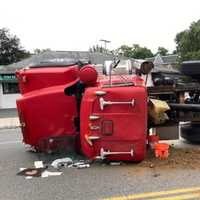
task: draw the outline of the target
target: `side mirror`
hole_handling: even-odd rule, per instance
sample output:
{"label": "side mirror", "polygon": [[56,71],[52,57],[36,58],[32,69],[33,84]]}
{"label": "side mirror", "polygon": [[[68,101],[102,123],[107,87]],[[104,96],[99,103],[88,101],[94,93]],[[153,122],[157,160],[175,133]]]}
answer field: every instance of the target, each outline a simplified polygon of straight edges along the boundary
{"label": "side mirror", "polygon": [[154,67],[154,64],[152,62],[148,61],[144,61],[141,65],[140,68],[140,72],[144,75],[149,74]]}

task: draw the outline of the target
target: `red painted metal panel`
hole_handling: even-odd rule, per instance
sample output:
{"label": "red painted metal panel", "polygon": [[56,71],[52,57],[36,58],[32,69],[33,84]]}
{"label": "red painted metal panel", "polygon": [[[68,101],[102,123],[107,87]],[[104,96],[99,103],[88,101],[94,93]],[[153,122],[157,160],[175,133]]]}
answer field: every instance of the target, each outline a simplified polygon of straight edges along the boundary
{"label": "red painted metal panel", "polygon": [[[75,95],[69,96],[64,93],[65,89],[77,83],[79,80],[77,77],[77,66],[73,67],[37,68],[17,71],[17,75],[22,95],[17,101],[17,106],[20,119],[22,127],[23,137],[25,144],[29,144],[39,149],[45,148],[44,143],[52,142],[52,140],[69,136],[76,136],[76,128],[74,122],[75,118],[78,116],[77,111],[77,104],[76,100]],[[23,79],[24,76],[27,79]]]}
{"label": "red painted metal panel", "polygon": [[78,66],[74,65],[75,66],[61,67],[53,67],[37,68],[23,69],[19,70],[16,72],[16,76],[19,82],[19,86],[21,94],[24,94],[30,92],[34,90],[38,90],[44,88],[53,86],[66,84],[71,82],[77,79],[78,75]]}
{"label": "red painted metal panel", "polygon": [[[128,87],[94,88],[88,88],[85,93],[82,100],[81,109],[81,139],[82,149],[86,156],[92,159],[100,156],[102,148],[106,152],[129,152],[133,151],[133,155],[129,154],[107,155],[106,158],[112,160],[127,160],[136,161],[143,160],[146,153],[146,144],[147,122],[147,95],[145,87],[126,86]],[[104,121],[112,121],[113,125],[113,134],[107,135],[103,134],[104,131],[103,128]],[[100,90],[106,92],[106,94],[98,97],[95,93]],[[102,109],[100,105],[100,98],[104,98],[105,104]],[[98,116],[99,118],[94,120],[90,120],[90,116]],[[91,126],[100,127],[95,130],[91,130]],[[107,102],[115,102],[114,104],[106,103]],[[134,101],[134,105],[128,103]],[[124,102],[126,104],[120,104]]]}
{"label": "red painted metal panel", "polygon": [[57,86],[43,89],[39,91],[32,92],[32,93],[21,98],[17,100],[17,106],[21,122],[24,126],[22,129],[24,141],[25,143],[39,148],[43,140],[45,140],[56,137],[61,137],[71,135],[75,135],[76,131],[74,124],[74,120],[77,115],[76,101],[74,96],[66,96],[64,93],[64,89],[69,85],[64,85],[62,86]]}

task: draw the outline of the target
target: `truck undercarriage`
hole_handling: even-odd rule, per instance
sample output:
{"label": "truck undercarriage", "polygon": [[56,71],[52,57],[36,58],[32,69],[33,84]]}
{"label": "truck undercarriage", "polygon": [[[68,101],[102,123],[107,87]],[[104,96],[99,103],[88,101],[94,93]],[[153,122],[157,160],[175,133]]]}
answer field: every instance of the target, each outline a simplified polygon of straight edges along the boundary
{"label": "truck undercarriage", "polygon": [[180,135],[185,139],[191,142],[200,142],[200,84],[200,80],[199,76],[200,72],[200,61],[192,61],[184,62],[181,67],[181,74],[171,74],[166,76],[174,80],[174,84],[169,85],[163,84],[148,88],[148,93],[150,97],[163,100],[167,102],[170,107],[170,111],[167,112],[169,119],[167,123],[171,126],[178,126],[180,121]]}

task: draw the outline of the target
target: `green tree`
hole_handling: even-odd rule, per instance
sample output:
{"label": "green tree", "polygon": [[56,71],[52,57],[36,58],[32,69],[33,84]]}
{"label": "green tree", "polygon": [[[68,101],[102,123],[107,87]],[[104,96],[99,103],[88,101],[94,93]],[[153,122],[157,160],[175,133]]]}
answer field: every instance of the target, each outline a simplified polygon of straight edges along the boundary
{"label": "green tree", "polygon": [[181,59],[181,61],[188,60],[199,60],[200,58],[200,20],[196,21],[198,22],[194,22],[190,25],[189,29],[183,31],[177,34],[175,40],[177,46],[176,47],[177,52],[179,55]]}
{"label": "green tree", "polygon": [[133,47],[133,57],[137,59],[144,59],[150,57],[154,56],[153,55],[153,54],[150,49],[149,49],[145,47],[141,47],[137,44],[134,44]]}
{"label": "green tree", "polygon": [[139,59],[144,59],[148,57],[152,57],[153,55],[153,54],[150,49],[146,48],[147,47],[142,47],[137,44],[133,44],[132,46],[122,45],[119,49],[118,47],[118,52],[122,55],[128,57]]}
{"label": "green tree", "polygon": [[21,47],[19,37],[18,39],[16,35],[12,35],[10,34],[8,29],[4,28],[0,29],[0,65],[5,65],[20,61],[21,60],[30,56],[30,53],[26,51]]}
{"label": "green tree", "polygon": [[168,54],[168,50],[166,48],[162,47],[158,47],[157,54],[159,54],[163,56],[169,55]]}
{"label": "green tree", "polygon": [[132,47],[131,47],[127,45],[122,45],[121,47],[116,50],[119,54],[124,56],[127,57],[132,57],[133,55],[133,51]]}
{"label": "green tree", "polygon": [[173,50],[172,53],[173,54],[177,54],[177,50]]}

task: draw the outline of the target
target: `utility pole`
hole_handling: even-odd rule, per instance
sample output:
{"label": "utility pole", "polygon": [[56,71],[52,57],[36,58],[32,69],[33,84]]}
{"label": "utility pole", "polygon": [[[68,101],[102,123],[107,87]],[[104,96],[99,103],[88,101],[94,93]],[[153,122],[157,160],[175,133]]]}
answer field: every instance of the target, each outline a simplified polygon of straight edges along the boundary
{"label": "utility pole", "polygon": [[104,43],[104,47],[107,54],[107,44],[111,42],[111,41],[103,39],[100,39],[100,41]]}

